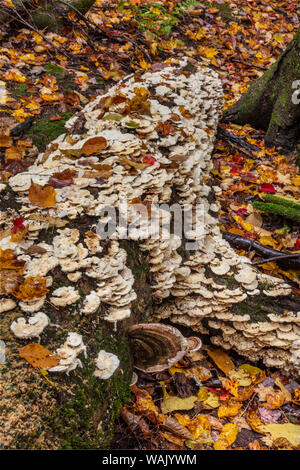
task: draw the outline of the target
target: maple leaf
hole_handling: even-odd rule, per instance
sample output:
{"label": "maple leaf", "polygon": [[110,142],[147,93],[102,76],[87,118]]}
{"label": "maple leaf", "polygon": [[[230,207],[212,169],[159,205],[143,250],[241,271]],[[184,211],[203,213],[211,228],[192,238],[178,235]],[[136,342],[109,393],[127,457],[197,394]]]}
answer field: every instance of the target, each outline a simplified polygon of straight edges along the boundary
{"label": "maple leaf", "polygon": [[26,301],[42,297],[50,291],[46,287],[46,279],[40,276],[32,277],[34,276],[28,276],[23,283],[19,285],[17,290],[12,293],[15,297]]}
{"label": "maple leaf", "polygon": [[29,189],[28,197],[31,204],[36,205],[40,207],[51,207],[55,206],[56,202],[56,192],[52,186],[48,185],[42,186],[38,184],[31,181],[31,185]]}
{"label": "maple leaf", "polygon": [[24,223],[23,225],[24,219],[23,217],[19,217],[13,220],[13,226],[12,233],[16,233],[24,228]]}

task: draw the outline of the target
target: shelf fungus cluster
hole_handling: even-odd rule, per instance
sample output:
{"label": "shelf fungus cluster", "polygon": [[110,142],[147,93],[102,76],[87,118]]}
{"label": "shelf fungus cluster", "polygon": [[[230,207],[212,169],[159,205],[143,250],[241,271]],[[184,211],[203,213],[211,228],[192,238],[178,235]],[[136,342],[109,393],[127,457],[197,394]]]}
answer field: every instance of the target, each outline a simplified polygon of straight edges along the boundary
{"label": "shelf fungus cluster", "polygon": [[[88,104],[66,123],[66,132],[51,143],[27,170],[10,178],[9,184],[22,208],[18,212],[27,228],[17,242],[9,234],[0,240],[0,263],[6,253],[9,263],[19,266],[12,287],[5,287],[0,278],[0,308],[2,312],[21,310],[26,313],[40,312],[47,300],[56,309],[66,309],[66,315],[78,314],[82,318],[100,315],[102,319],[116,324],[131,316],[133,302],[138,301],[134,283],[139,281],[121,241],[126,238],[148,261],[153,300],[153,320],[168,319],[177,324],[188,326],[201,333],[214,332],[213,342],[226,348],[230,347],[251,359],[256,359],[258,354],[267,365],[285,366],[292,371],[299,370],[300,351],[298,322],[300,313],[272,310],[272,300],[287,298],[291,292],[290,286],[281,280],[264,275],[252,267],[249,258],[238,255],[221,236],[217,216],[219,207],[208,179],[212,166],[211,157],[219,117],[223,104],[221,83],[214,71],[177,60],[161,65],[160,70],[128,77]],[[60,371],[70,371],[79,360],[77,356],[83,347],[78,338],[78,346],[67,342],[56,352],[61,358]],[[250,314],[240,311],[239,306],[260,297],[269,302],[269,313],[261,320],[253,320]],[[173,231],[175,214],[169,208],[173,203],[191,221],[183,234]],[[117,362],[101,353],[96,363],[99,376],[106,375],[104,361],[113,369]],[[45,283],[31,288],[31,295],[23,295],[28,286],[21,288],[27,278],[43,277]],[[33,326],[35,316],[27,322],[21,319],[11,327],[13,332]],[[152,222],[158,222],[159,232],[156,237],[149,228],[150,215]],[[122,205],[126,205],[126,226],[120,224]],[[9,216],[4,219],[5,230],[13,225]],[[91,286],[83,291],[79,286],[80,281]],[[82,217],[84,224],[77,224]]]}

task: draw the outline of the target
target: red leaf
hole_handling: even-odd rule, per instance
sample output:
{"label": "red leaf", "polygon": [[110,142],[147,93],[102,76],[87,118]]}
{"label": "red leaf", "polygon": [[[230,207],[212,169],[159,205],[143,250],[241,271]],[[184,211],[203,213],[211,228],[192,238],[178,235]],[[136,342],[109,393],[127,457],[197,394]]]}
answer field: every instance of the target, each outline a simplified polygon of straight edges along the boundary
{"label": "red leaf", "polygon": [[299,249],[300,251],[300,238],[297,238],[297,240],[294,247],[294,250],[298,251]]}
{"label": "red leaf", "polygon": [[156,163],[156,159],[154,157],[150,156],[146,156],[143,160],[143,163],[145,163],[149,165],[150,166],[154,165]]}
{"label": "red leaf", "polygon": [[265,183],[261,184],[261,185],[259,189],[260,192],[271,193],[275,193],[275,189],[273,185],[268,183]]}
{"label": "red leaf", "polygon": [[245,208],[241,208],[237,211],[237,215],[241,216],[245,215],[243,216],[246,216],[248,215],[247,209]]}
{"label": "red leaf", "polygon": [[13,226],[12,233],[14,233],[14,234],[23,229],[24,229],[24,224],[23,226],[24,218],[22,217],[17,217],[13,222]]}

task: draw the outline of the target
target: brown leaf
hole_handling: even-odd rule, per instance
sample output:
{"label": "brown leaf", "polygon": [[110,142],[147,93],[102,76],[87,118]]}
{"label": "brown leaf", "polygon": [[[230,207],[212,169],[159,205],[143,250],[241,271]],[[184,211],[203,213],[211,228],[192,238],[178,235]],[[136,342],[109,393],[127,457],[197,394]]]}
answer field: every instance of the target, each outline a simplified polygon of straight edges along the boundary
{"label": "brown leaf", "polygon": [[29,189],[29,193],[28,196],[31,203],[40,207],[51,207],[55,206],[56,202],[56,192],[52,186],[48,185],[42,186],[38,184],[37,184],[32,181]]}
{"label": "brown leaf", "polygon": [[8,135],[0,135],[0,147],[4,148],[4,147],[8,148],[12,146],[13,142],[12,138]]}
{"label": "brown leaf", "polygon": [[24,278],[19,274],[15,271],[5,270],[0,270],[0,294],[10,294],[17,289],[19,285],[23,282]]}
{"label": "brown leaf", "polygon": [[106,148],[107,146],[107,142],[105,138],[103,137],[95,137],[86,141],[81,149],[81,155],[91,155],[100,151]]}
{"label": "brown leaf", "polygon": [[160,415],[160,420],[164,421],[160,424],[160,428],[162,428],[173,433],[174,434],[182,438],[187,439],[193,439],[193,435],[191,433],[188,429],[178,422],[179,421],[171,416]]}

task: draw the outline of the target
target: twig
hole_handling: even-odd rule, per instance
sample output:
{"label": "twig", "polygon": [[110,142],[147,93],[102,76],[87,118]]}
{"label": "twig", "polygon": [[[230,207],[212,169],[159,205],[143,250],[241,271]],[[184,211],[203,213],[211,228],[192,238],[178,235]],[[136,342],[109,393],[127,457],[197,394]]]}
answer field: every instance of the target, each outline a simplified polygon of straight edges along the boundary
{"label": "twig", "polygon": [[265,71],[267,70],[267,68],[262,66],[252,64],[252,63],[250,64],[244,61],[236,59],[234,59],[233,57],[232,62],[240,63],[246,65],[246,66],[256,68],[260,70]]}
{"label": "twig", "polygon": [[[53,48],[60,54],[61,54],[61,50],[56,46],[42,33],[36,28],[21,17],[21,16],[17,11],[16,9],[11,10],[13,11],[14,15],[10,13],[7,13],[8,15],[26,26],[30,29],[34,31],[41,36],[43,40],[47,43]],[[73,57],[68,54],[64,47],[62,47],[63,50],[65,55],[71,60],[73,60]]]}
{"label": "twig", "polygon": [[284,254],[270,258],[260,261],[253,262],[252,265],[259,265],[264,264],[275,261],[287,259],[299,258],[300,261],[300,253],[295,253],[297,254]]}
{"label": "twig", "polygon": [[144,54],[149,62],[152,63],[152,60],[149,54],[134,41],[126,35],[124,34],[119,34],[109,35],[107,31],[95,23],[90,20],[84,15],[75,7],[72,5],[67,3],[63,0],[58,0],[58,2],[70,8],[78,14],[80,18],[84,21],[87,26],[92,26],[99,30],[104,35],[109,38],[113,37],[114,38],[122,38],[131,43],[132,44]]}

